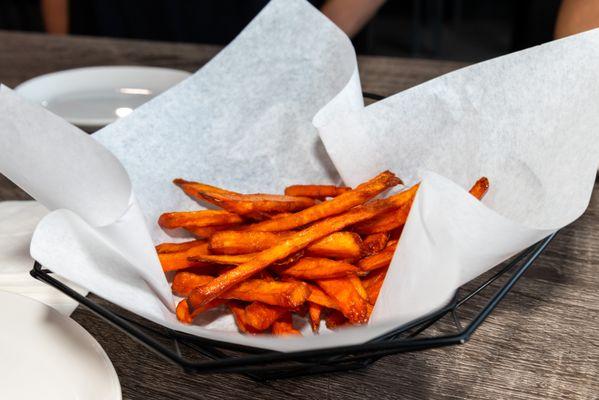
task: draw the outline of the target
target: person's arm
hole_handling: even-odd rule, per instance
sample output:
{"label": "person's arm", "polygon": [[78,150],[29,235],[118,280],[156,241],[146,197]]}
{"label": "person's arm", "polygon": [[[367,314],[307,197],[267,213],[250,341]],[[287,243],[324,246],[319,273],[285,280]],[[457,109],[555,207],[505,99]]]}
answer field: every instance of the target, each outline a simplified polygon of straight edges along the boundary
{"label": "person's arm", "polygon": [[585,31],[594,28],[599,27],[599,1],[595,0],[562,0],[556,23],[555,32],[555,39],[560,38]]}
{"label": "person's arm", "polygon": [[327,0],[321,8],[321,12],[334,22],[334,23],[350,37],[352,37],[359,32],[376,13],[380,7],[384,4],[385,0]]}
{"label": "person's arm", "polygon": [[69,30],[69,11],[68,13],[69,0],[41,0],[41,9],[46,31],[51,34],[67,34]]}

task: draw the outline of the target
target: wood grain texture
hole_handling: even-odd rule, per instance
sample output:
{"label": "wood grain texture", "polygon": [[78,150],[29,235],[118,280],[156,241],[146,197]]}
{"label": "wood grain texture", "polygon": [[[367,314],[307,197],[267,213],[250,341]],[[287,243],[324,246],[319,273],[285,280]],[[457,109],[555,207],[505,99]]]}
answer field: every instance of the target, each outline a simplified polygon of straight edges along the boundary
{"label": "wood grain texture", "polygon": [[[562,231],[536,263],[466,345],[388,357],[361,371],[279,381],[263,384],[235,375],[188,375],[147,350],[84,309],[78,308],[72,317],[94,335],[107,352],[119,375],[125,399],[277,399],[282,398],[315,399],[499,399],[599,399],[599,235],[597,214],[599,210],[599,187],[595,187],[589,209],[580,219]],[[204,64],[220,50],[212,46],[68,37],[51,39],[40,35],[0,32],[0,81],[12,87],[36,75],[63,69],[92,65],[137,64],[171,67],[194,71]],[[360,71],[364,90],[385,95],[394,93],[460,67],[459,63],[374,57],[359,57]],[[25,199],[29,197],[4,178],[0,176],[0,200]]]}

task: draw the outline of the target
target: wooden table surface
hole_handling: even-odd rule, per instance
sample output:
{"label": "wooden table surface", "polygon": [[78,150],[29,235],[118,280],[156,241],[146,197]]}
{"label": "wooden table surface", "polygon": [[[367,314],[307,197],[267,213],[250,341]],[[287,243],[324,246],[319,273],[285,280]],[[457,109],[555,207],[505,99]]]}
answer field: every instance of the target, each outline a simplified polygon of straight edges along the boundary
{"label": "wooden table surface", "polygon": [[[72,317],[94,335],[112,360],[120,379],[124,399],[275,399],[286,398],[319,399],[429,399],[433,398],[512,399],[584,399],[599,398],[599,228],[599,187],[596,185],[589,209],[581,218],[561,232],[537,262],[466,345],[387,357],[367,369],[354,372],[260,383],[235,375],[188,375],[160,358],[81,307],[75,311]],[[195,71],[217,53],[218,48],[211,46],[84,38],[51,38],[42,35],[0,32],[0,82],[12,87],[25,80],[44,73],[83,66],[126,64],[161,66]],[[359,67],[364,90],[386,95],[397,92],[462,66],[452,62],[374,57],[359,57]],[[0,200],[25,199],[29,197],[0,175]]]}

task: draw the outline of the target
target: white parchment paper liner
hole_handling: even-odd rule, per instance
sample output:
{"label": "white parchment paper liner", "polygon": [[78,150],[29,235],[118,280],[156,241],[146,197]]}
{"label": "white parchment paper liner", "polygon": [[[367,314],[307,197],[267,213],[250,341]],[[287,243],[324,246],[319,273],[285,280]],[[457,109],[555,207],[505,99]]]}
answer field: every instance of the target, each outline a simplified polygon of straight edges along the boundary
{"label": "white parchment paper liner", "polygon": [[[597,166],[599,109],[599,33],[595,31],[457,71],[364,108],[354,50],[346,36],[309,4],[301,0],[275,0],[222,52],[190,78],[90,138],[54,115],[19,98],[6,87],[0,87],[0,170],[53,211],[38,225],[32,241],[31,254],[45,266],[112,302],[160,324],[211,339],[283,351],[321,348],[362,343],[442,305],[458,286],[578,217],[588,204]],[[239,335],[230,316],[218,310],[203,315],[199,325],[180,325],[171,311],[174,303],[151,243],[174,239],[157,227],[155,220],[163,211],[197,209],[198,205],[169,183],[175,177],[200,180],[242,191],[281,191],[288,183],[324,183],[344,181],[353,185],[385,169],[392,169],[409,183],[423,180],[370,324],[315,336],[289,338]],[[482,204],[464,190],[483,174],[489,177],[493,188]]]}

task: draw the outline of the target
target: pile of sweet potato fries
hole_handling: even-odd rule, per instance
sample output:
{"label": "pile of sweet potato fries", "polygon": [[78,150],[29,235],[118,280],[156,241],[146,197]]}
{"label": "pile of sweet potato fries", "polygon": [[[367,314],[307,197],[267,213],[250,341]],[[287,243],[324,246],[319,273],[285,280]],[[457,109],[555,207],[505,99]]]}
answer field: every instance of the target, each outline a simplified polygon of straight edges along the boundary
{"label": "pile of sweet potato fries", "polygon": [[[383,199],[373,199],[390,188],[403,183],[393,173],[386,171],[355,188],[320,185],[298,185],[287,187],[283,195],[267,194],[242,194],[200,183],[178,179],[174,181],[186,194],[203,203],[209,203],[222,209],[164,213],[159,219],[160,226],[166,229],[184,228],[198,239],[182,243],[163,243],[156,247],[164,272],[175,271],[172,283],[173,293],[185,298],[177,305],[177,317],[182,322],[191,323],[194,317],[206,310],[222,305],[229,307],[241,332],[253,334],[270,332],[275,335],[300,334],[293,325],[292,314],[308,317],[313,331],[318,332],[321,320],[331,329],[347,324],[362,324],[367,322],[379,293],[418,188],[418,184]],[[481,200],[488,188],[488,180],[483,177],[477,181],[469,193]]]}

